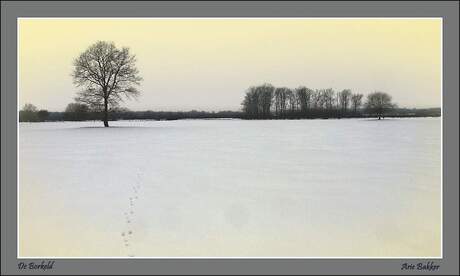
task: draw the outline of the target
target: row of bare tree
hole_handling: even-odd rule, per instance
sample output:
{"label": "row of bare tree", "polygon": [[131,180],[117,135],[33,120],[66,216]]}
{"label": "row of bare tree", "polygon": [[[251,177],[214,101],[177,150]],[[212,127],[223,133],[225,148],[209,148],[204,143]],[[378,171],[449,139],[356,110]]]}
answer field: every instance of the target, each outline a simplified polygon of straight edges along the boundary
{"label": "row of bare tree", "polygon": [[285,118],[347,117],[359,115],[365,106],[365,110],[379,117],[383,117],[386,112],[395,106],[391,102],[391,96],[382,92],[376,92],[369,94],[366,103],[363,103],[363,94],[353,93],[348,89],[337,92],[330,88],[314,90],[303,86],[293,89],[285,87],[275,87],[269,83],[257,86],[252,86],[246,92],[242,105],[247,118],[252,119]]}

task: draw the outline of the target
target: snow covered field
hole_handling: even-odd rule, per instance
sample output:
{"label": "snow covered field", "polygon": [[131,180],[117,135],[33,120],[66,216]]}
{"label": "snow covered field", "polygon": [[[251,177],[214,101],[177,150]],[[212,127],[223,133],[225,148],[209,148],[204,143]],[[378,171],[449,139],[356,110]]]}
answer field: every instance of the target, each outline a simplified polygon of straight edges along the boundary
{"label": "snow covered field", "polygon": [[26,257],[129,257],[326,257],[359,256],[364,257],[441,256],[441,118],[410,118],[377,120],[365,119],[259,121],[227,120],[127,121],[111,122],[111,128],[102,128],[102,122],[20,123],[19,130],[19,256]]}

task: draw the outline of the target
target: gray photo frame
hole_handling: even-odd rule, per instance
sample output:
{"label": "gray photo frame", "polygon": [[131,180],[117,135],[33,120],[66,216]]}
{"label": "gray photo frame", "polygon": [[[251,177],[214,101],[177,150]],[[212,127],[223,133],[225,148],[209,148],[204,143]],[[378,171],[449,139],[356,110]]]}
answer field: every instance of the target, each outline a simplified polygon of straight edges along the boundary
{"label": "gray photo frame", "polygon": [[[2,1],[1,8],[1,193],[1,273],[10,275],[31,274],[55,274],[59,275],[74,274],[111,275],[124,274],[202,274],[315,274],[320,275],[343,274],[439,274],[459,275],[459,269],[459,136],[459,1],[409,1],[405,2],[379,1],[326,1],[322,2],[280,1],[224,1],[220,2],[202,1],[149,2],[139,1],[99,2],[71,1],[67,2],[53,1],[26,1],[22,2]],[[17,259],[17,79],[17,19],[21,17],[441,17],[443,21],[443,211],[443,257],[439,259],[290,259],[73,259]],[[435,271],[401,270],[402,265],[406,263],[416,265],[422,262],[440,266]],[[48,270],[20,269],[21,263],[26,264],[33,262],[40,264],[42,262],[54,261],[52,268]]]}

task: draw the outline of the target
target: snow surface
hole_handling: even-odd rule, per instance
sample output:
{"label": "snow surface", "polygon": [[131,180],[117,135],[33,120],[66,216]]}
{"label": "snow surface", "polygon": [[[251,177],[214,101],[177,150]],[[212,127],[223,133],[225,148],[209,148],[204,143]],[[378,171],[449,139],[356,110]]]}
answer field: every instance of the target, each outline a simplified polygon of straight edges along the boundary
{"label": "snow surface", "polygon": [[133,121],[111,122],[111,128],[103,128],[101,122],[68,122],[20,123],[19,131],[19,256],[24,257],[332,257],[400,257],[441,256],[441,118],[409,118],[405,119],[279,120],[273,121],[221,120]]}

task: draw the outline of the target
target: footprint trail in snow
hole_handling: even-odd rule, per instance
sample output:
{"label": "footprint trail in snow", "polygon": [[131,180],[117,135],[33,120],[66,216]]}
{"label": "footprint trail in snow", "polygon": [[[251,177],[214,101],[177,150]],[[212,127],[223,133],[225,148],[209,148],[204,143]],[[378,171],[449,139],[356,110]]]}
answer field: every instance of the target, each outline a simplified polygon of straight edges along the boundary
{"label": "footprint trail in snow", "polygon": [[133,249],[132,243],[132,239],[134,234],[132,227],[134,221],[135,213],[135,204],[139,197],[138,195],[141,188],[140,180],[141,178],[141,172],[138,168],[136,175],[136,180],[131,185],[132,191],[129,195],[129,205],[128,210],[124,212],[125,226],[125,230],[121,232],[122,241],[127,253],[128,257],[134,257],[135,255]]}

